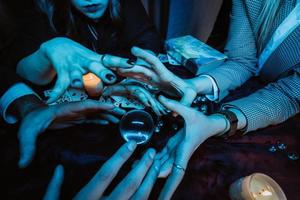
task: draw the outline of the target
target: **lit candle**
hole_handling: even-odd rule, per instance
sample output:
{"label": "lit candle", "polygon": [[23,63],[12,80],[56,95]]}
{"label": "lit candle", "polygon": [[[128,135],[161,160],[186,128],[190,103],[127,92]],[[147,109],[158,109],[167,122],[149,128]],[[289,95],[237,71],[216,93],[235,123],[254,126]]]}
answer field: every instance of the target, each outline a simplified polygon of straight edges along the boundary
{"label": "lit candle", "polygon": [[230,187],[230,192],[229,190],[231,200],[285,200],[287,199],[283,191],[279,185],[270,177],[264,174],[260,173],[255,173],[251,175],[250,176],[244,177],[234,182]]}
{"label": "lit candle", "polygon": [[83,81],[84,87],[89,96],[93,97],[97,97],[98,96],[102,93],[103,89],[103,84],[100,78],[96,76],[96,75],[92,73],[89,73],[83,76]]}

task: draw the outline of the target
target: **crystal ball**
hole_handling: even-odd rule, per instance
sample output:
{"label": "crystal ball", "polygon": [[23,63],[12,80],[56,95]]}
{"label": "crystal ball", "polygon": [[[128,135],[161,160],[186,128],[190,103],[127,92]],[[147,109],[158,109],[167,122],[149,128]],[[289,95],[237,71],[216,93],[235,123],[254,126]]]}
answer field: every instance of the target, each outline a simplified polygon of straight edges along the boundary
{"label": "crystal ball", "polygon": [[138,144],[143,144],[149,141],[151,137],[153,134],[155,125],[152,116],[147,112],[143,110],[133,110],[128,112],[122,117],[122,118],[120,122],[119,127],[121,135],[126,141],[130,141],[132,140],[136,142]]}

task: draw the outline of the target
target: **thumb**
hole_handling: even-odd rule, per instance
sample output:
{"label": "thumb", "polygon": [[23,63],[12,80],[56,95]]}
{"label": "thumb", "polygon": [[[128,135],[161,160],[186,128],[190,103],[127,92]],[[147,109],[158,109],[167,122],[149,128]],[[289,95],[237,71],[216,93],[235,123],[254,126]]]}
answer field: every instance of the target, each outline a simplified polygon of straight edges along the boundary
{"label": "thumb", "polygon": [[19,129],[18,138],[19,139],[20,157],[18,164],[20,168],[24,168],[27,167],[33,158],[36,150],[36,144],[37,138],[39,134],[45,131],[52,121],[51,115],[49,113],[47,116],[41,115],[37,115],[37,113],[36,112],[33,119],[31,115],[24,119]]}
{"label": "thumb", "polygon": [[163,96],[160,96],[159,99],[162,104],[167,108],[172,111],[180,115],[184,118],[188,118],[191,112],[193,112],[195,111],[191,108],[184,105],[183,105],[177,101],[169,99]]}
{"label": "thumb", "polygon": [[28,134],[28,135],[25,134],[21,132],[21,133],[18,134],[23,136],[19,137],[20,149],[20,157],[19,162],[18,164],[20,168],[24,168],[28,166],[32,159],[35,153],[36,147],[35,149],[36,141],[36,137],[33,136]]}

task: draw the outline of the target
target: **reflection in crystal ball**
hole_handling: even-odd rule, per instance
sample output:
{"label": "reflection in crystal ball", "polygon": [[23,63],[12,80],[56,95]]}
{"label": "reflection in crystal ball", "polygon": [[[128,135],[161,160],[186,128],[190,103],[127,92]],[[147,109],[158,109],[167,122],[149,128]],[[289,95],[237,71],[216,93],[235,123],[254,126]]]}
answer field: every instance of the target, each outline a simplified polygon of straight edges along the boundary
{"label": "reflection in crystal ball", "polygon": [[148,142],[152,135],[154,130],[154,123],[153,119],[151,115],[145,111],[141,110],[132,110],[125,114],[122,118],[119,126],[120,132],[123,138],[127,141],[134,140],[138,144],[143,144],[147,142]]}

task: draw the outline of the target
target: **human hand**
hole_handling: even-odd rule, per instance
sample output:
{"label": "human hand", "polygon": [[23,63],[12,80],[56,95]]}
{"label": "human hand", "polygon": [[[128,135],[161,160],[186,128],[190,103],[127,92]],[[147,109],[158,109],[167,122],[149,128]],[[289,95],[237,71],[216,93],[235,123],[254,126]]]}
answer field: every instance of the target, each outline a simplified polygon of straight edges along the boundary
{"label": "human hand", "polygon": [[226,127],[226,122],[224,118],[218,115],[207,116],[202,113],[191,108],[183,105],[178,102],[166,98],[161,96],[159,99],[164,106],[180,115],[184,118],[185,123],[184,128],[179,131],[171,138],[169,140],[165,148],[157,155],[156,159],[161,161],[162,165],[159,176],[162,177],[168,177],[166,182],[161,192],[159,199],[170,199],[183,178],[190,158],[196,149],[208,138],[218,134],[223,131]]}
{"label": "human hand", "polygon": [[134,67],[126,69],[117,69],[119,74],[124,76],[133,78],[159,88],[161,90],[171,95],[176,96],[182,97],[181,103],[188,106],[192,104],[193,101],[197,94],[195,86],[188,80],[182,79],[174,74],[165,67],[156,56],[144,50],[133,46],[132,50],[132,54],[136,56],[138,59],[143,60],[149,65],[145,66],[135,64]]}
{"label": "human hand", "polygon": [[[155,154],[154,149],[150,149],[145,153],[143,157],[119,184],[117,185],[109,196],[103,198],[103,193],[110,184],[119,171],[122,166],[128,159],[133,153],[137,145],[132,141],[125,144],[106,162],[89,182],[89,183],[82,188],[77,194],[74,199],[79,200],[83,200],[87,199],[91,200],[106,199],[112,199],[116,200],[120,199],[124,200],[129,199],[137,200],[144,199],[148,199],[153,186],[157,178],[160,166],[160,161],[153,161]],[[58,166],[55,170],[54,175],[48,186],[44,199],[49,200],[59,199],[60,187],[63,181],[63,170],[62,166]]]}
{"label": "human hand", "polygon": [[100,55],[90,50],[78,43],[74,41],[67,38],[59,37],[48,41],[41,45],[41,53],[48,59],[57,75],[57,80],[50,97],[47,103],[52,103],[60,97],[66,90],[70,86],[77,88],[83,88],[82,76],[90,71],[100,78],[104,83],[111,84],[116,81],[116,77],[114,73],[107,68],[123,68],[121,67],[128,68],[133,67],[127,59],[109,55]]}
{"label": "human hand", "polygon": [[[113,115],[121,115],[125,114],[125,111],[119,108],[115,108],[112,104],[102,103],[92,100],[87,100],[85,101],[77,102],[73,102],[40,108],[33,111],[28,114],[24,117],[22,121],[19,129],[18,136],[20,148],[20,155],[19,166],[23,168],[27,166],[33,158],[35,151],[35,145],[38,135],[45,131],[47,129],[59,129],[71,126],[78,124],[86,123],[107,124],[110,122],[114,123],[118,123],[120,120]],[[93,114],[93,115],[97,114],[97,117],[91,118],[88,117]]]}
{"label": "human hand", "polygon": [[159,116],[167,114],[165,107],[161,105],[161,104],[156,98],[152,96],[150,92],[144,88],[142,86],[131,83],[120,83],[118,84],[106,87],[102,94],[104,96],[114,96],[112,95],[121,96],[131,96],[136,98],[140,101],[146,106],[151,107],[155,113]]}

